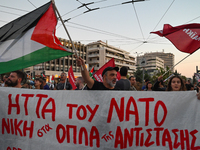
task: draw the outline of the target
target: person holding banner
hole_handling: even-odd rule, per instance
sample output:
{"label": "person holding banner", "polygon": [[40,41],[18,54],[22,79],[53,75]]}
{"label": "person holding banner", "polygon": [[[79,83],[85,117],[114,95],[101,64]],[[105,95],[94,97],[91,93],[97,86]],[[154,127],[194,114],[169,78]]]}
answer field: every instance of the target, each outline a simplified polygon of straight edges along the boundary
{"label": "person holding banner", "polygon": [[176,75],[175,75],[173,76],[169,79],[169,80],[166,91],[186,91],[186,88],[182,78],[180,76]]}
{"label": "person holding banner", "polygon": [[22,71],[18,70],[16,71],[12,71],[9,76],[6,82],[4,83],[11,87],[20,88],[24,88],[21,84],[24,79],[25,81],[26,76],[25,75]]}
{"label": "person holding banner", "polygon": [[102,74],[103,82],[94,81],[89,75],[89,73],[86,68],[84,60],[80,57],[77,57],[77,63],[80,68],[81,66],[81,73],[84,80],[87,85],[88,89],[91,90],[121,90],[116,88],[115,89],[115,85],[117,80],[117,73],[119,69],[118,67],[108,67],[103,70]]}

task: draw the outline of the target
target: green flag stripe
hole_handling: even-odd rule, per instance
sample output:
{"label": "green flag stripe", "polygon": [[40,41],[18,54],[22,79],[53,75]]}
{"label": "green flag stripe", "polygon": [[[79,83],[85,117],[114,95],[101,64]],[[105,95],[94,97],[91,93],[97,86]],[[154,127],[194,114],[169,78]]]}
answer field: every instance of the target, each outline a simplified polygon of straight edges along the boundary
{"label": "green flag stripe", "polygon": [[70,55],[74,54],[73,53],[67,52],[65,51],[52,49],[48,47],[45,47],[41,49],[29,54],[19,58],[6,62],[1,62],[0,65],[0,74],[10,72],[16,70],[22,69],[25,68],[41,63],[51,60]]}

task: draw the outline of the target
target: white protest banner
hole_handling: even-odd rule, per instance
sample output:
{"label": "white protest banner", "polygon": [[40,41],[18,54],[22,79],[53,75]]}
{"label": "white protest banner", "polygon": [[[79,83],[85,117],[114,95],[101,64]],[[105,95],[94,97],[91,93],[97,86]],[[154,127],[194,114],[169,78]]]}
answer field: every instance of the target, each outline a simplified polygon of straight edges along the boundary
{"label": "white protest banner", "polygon": [[192,91],[172,92],[116,91],[62,91],[64,90],[57,91],[21,89],[0,87],[0,150],[62,150],[66,149],[71,150],[115,150],[119,149],[132,150],[172,150],[176,149],[181,150],[195,150],[200,149],[200,102],[196,96],[196,92]]}

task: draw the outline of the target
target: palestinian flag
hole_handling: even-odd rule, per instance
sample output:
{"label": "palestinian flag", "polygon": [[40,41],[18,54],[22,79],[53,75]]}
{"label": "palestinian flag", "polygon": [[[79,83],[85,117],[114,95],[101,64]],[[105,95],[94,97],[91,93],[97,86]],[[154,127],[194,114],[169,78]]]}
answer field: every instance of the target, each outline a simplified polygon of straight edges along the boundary
{"label": "palestinian flag", "polygon": [[94,71],[94,65],[93,68],[90,70],[89,75],[93,80],[97,80],[93,77]]}
{"label": "palestinian flag", "polygon": [[0,74],[29,67],[40,63],[66,56],[72,54],[71,51],[66,49],[61,43],[55,35],[56,27],[57,23],[57,19],[53,4],[50,2],[37,9],[7,24],[0,28]]}

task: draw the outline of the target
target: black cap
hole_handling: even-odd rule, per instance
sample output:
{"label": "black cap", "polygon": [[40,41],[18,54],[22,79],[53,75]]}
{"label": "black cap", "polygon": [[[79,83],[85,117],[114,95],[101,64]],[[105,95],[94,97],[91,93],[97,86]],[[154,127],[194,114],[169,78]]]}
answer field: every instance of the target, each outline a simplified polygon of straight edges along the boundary
{"label": "black cap", "polygon": [[102,73],[102,78],[104,74],[108,71],[116,70],[118,73],[119,68],[117,67],[108,67],[104,69]]}

